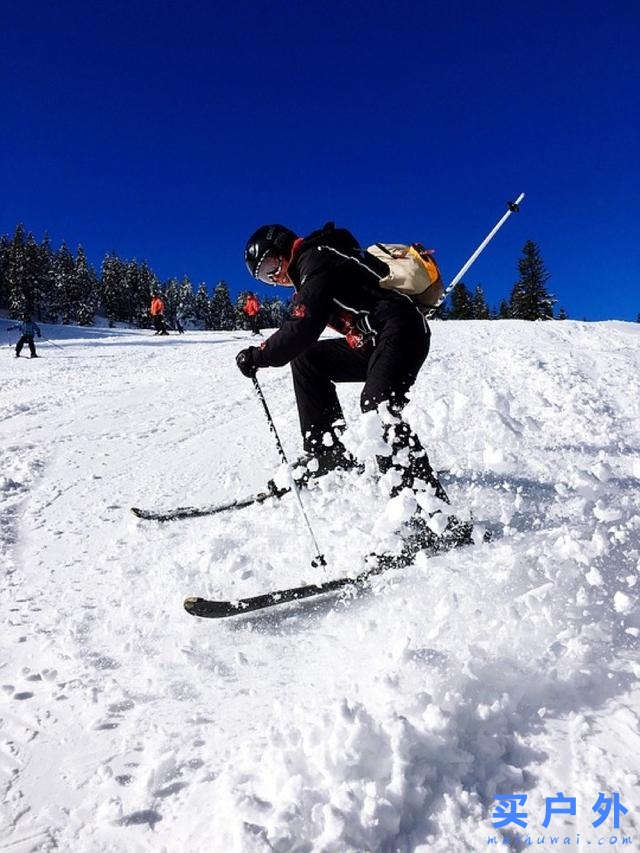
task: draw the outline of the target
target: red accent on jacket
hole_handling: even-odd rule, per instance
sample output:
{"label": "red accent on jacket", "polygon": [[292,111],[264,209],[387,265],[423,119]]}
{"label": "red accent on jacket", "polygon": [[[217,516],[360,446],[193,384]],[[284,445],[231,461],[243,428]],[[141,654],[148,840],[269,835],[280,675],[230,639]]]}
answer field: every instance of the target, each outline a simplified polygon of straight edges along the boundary
{"label": "red accent on jacket", "polygon": [[294,240],[292,246],[291,255],[289,261],[291,263],[295,254],[300,246],[304,241],[304,237],[299,237]]}
{"label": "red accent on jacket", "polygon": [[295,318],[304,318],[307,314],[307,306],[303,303],[297,303],[292,307],[291,312],[291,316]]}
{"label": "red accent on jacket", "polygon": [[364,342],[364,337],[362,333],[356,330],[350,330],[345,336],[348,346],[353,349],[357,349],[363,346]]}

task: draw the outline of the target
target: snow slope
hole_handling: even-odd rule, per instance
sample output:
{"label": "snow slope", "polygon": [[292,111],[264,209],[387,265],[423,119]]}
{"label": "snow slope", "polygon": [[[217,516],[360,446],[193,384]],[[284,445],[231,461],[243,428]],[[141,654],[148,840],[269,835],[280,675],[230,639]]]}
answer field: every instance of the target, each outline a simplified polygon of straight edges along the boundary
{"label": "snow slope", "polygon": [[[46,327],[41,361],[16,360],[7,346],[0,362],[0,566],[3,622],[0,669],[0,850],[143,851],[489,851],[488,838],[511,840],[517,825],[494,828],[495,793],[526,794],[527,834],[543,850],[558,836],[565,846],[620,845],[640,851],[640,605],[640,324],[502,322],[433,322],[432,349],[406,412],[442,471],[452,498],[495,534],[492,542],[428,559],[422,554],[408,570],[388,573],[356,598],[330,598],[220,623],[192,618],[181,609],[185,594],[231,598],[358,571],[371,544],[391,541],[387,501],[371,475],[330,475],[304,499],[330,568],[312,569],[310,546],[292,500],[214,517],[162,525],[135,520],[128,508],[212,503],[261,489],[278,468],[278,458],[252,385],[237,372],[233,357],[249,338],[245,332],[193,333],[161,339],[145,331]],[[294,458],[300,448],[290,374],[283,368],[258,374],[287,452]],[[350,445],[366,456],[376,450],[377,420],[357,417],[359,386],[339,390],[350,422]],[[594,827],[597,793],[618,794],[628,813]],[[576,816],[555,814],[545,829],[545,800],[560,793],[576,799]]]}

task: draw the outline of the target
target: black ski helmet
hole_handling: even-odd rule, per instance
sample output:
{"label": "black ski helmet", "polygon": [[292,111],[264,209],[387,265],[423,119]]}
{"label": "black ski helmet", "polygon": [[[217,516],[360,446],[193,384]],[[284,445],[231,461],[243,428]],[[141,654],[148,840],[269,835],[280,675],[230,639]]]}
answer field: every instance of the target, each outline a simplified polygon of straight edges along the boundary
{"label": "black ski helmet", "polygon": [[264,272],[261,277],[261,267],[265,266],[266,259],[280,260],[284,258],[288,259],[291,255],[293,244],[297,237],[295,233],[287,227],[277,224],[261,226],[249,239],[246,243],[244,257],[247,268],[251,276],[269,284],[275,284]]}

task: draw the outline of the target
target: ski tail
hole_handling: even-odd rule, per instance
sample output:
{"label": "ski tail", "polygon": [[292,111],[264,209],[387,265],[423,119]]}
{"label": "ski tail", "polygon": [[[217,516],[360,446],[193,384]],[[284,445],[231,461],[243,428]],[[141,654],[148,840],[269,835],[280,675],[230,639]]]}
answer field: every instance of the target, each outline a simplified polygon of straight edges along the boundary
{"label": "ski tail", "polygon": [[161,522],[190,518],[204,517],[232,510],[245,508],[253,505],[262,503],[271,498],[279,500],[291,491],[290,487],[279,488],[272,479],[268,484],[267,491],[254,494],[242,499],[236,499],[230,502],[220,504],[197,507],[179,507],[163,511],[157,510],[149,510],[137,507],[131,507],[132,513],[137,517],[144,520],[153,520]]}

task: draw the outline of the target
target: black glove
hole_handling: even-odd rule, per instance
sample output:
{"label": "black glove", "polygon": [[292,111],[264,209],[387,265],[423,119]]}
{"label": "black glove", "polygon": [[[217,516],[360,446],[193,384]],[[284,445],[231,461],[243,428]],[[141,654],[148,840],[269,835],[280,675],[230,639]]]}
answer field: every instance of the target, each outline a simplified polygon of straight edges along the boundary
{"label": "black glove", "polygon": [[239,369],[244,376],[248,378],[253,378],[256,374],[258,368],[255,362],[255,358],[258,352],[258,348],[254,347],[249,347],[239,352],[236,357],[236,362]]}

